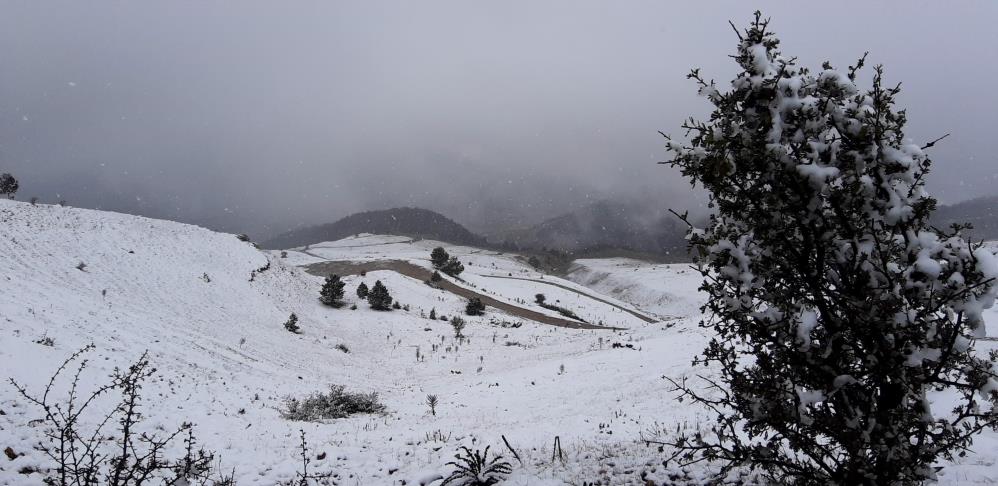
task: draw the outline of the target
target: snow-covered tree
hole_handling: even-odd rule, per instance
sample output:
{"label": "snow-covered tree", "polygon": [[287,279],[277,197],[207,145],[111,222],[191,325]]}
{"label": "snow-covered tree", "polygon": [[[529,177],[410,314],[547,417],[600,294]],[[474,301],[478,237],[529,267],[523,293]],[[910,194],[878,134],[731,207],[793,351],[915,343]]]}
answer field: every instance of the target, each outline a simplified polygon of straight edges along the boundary
{"label": "snow-covered tree", "polygon": [[4,195],[9,198],[13,198],[19,188],[19,182],[9,173],[0,174],[0,195]]}
{"label": "snow-covered tree", "polygon": [[361,282],[356,289],[356,293],[358,297],[362,299],[366,299],[369,292],[368,286],[363,282]]}
{"label": "snow-covered tree", "polygon": [[715,108],[707,122],[688,120],[686,143],[666,138],[672,165],[708,190],[715,213],[705,230],[691,230],[690,238],[705,280],[700,289],[709,295],[702,324],[714,334],[698,363],[712,367],[719,375],[707,376],[707,391],[684,379],[673,381],[681,395],[707,406],[717,417],[705,431],[681,435],[670,441],[679,462],[716,461],[726,471],[740,466],[764,470],[782,484],[915,484],[934,478],[936,461],[966,452],[975,434],[998,423],[998,383],[993,366],[997,355],[974,352],[974,340],[985,335],[982,311],[995,302],[998,260],[992,251],[962,239],[959,226],[945,232],[928,226],[936,202],[922,188],[930,163],[925,148],[904,138],[905,112],[893,106],[900,86],[887,86],[880,66],[873,71],[871,88],[860,90],[856,79],[864,59],[842,72],[827,64],[812,72],[779,52],[779,41],[769,31],[760,14],[740,36],[735,58],[742,71],[725,90],[694,71],[689,76]]}
{"label": "snow-covered tree", "polygon": [[440,270],[449,275],[453,277],[457,277],[464,269],[464,265],[455,257],[450,257],[445,264]]}
{"label": "snow-covered tree", "polygon": [[444,248],[440,247],[435,247],[431,252],[431,263],[434,268],[441,269],[446,265],[450,257]]}
{"label": "snow-covered tree", "polygon": [[338,308],[343,305],[342,299],[344,295],[344,289],[345,283],[340,279],[338,275],[331,275],[326,277],[325,281],[320,291],[320,301],[325,305]]}
{"label": "snow-covered tree", "polygon": [[465,311],[467,315],[472,316],[479,316],[484,314],[486,307],[479,297],[472,297],[467,303]]}
{"label": "snow-covered tree", "polygon": [[387,311],[391,310],[393,300],[387,288],[378,279],[367,295],[367,299],[370,306],[373,310]]}

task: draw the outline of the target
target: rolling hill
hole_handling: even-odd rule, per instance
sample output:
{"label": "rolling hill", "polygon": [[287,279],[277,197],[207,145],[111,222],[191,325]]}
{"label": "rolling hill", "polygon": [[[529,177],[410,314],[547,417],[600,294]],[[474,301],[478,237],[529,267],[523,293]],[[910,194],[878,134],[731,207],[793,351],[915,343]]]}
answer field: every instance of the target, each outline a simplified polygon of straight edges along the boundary
{"label": "rolling hill", "polygon": [[298,247],[325,241],[332,241],[363,233],[396,235],[438,240],[455,244],[476,245],[485,245],[485,239],[471,232],[458,223],[436,212],[427,209],[406,207],[356,213],[332,223],[306,227],[290,231],[263,242],[262,247],[272,249],[282,249]]}

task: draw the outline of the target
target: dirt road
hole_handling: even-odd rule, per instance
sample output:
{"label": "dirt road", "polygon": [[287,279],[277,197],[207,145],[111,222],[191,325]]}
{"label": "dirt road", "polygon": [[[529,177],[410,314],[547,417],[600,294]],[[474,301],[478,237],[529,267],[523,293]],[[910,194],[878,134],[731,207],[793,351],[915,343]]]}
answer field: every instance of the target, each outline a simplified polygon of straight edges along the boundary
{"label": "dirt road", "polygon": [[[548,315],[501,301],[467,288],[460,286],[445,278],[433,284],[438,288],[468,299],[477,297],[486,305],[503,311],[513,316],[550,325],[575,329],[587,329],[620,330],[620,328],[595,325]],[[433,273],[426,269],[402,260],[381,260],[366,262],[336,261],[317,262],[304,267],[307,272],[317,276],[338,275],[355,275],[367,272],[382,270],[393,271],[421,281],[428,281]]]}

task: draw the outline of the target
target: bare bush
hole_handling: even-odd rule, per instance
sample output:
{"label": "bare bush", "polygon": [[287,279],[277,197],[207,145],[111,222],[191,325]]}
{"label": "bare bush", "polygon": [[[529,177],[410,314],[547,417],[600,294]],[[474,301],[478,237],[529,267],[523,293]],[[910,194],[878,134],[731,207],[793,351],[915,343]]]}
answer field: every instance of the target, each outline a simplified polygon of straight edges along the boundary
{"label": "bare bush", "polygon": [[[146,353],[125,370],[115,369],[109,382],[86,394],[79,391],[80,379],[89,362],[81,356],[95,348],[89,345],[68,357],[50,378],[40,397],[11,378],[10,381],[22,397],[43,410],[46,442],[38,447],[54,464],[44,472],[46,484],[65,486],[136,486],[146,484],[171,485],[224,485],[228,479],[214,476],[213,469],[214,454],[197,445],[192,424],[185,422],[178,428],[164,435],[141,433],[143,416],[140,412],[142,383],[156,372],[150,365]],[[112,392],[117,392],[122,396],[116,407],[87,429],[82,418],[97,399]],[[56,383],[72,364],[79,362],[71,379],[68,395],[60,402],[53,397]],[[172,459],[163,456],[178,440],[183,442],[183,455]],[[119,424],[114,432],[107,430],[106,426],[112,423]]]}

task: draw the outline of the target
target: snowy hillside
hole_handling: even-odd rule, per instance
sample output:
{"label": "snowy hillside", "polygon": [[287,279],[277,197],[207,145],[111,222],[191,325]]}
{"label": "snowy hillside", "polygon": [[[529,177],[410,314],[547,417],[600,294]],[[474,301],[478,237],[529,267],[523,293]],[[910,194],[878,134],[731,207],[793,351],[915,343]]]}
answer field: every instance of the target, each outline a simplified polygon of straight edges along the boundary
{"label": "snowy hillside", "polygon": [[[151,425],[169,429],[190,420],[201,442],[218,453],[222,470],[234,470],[238,485],[269,485],[292,478],[297,466],[298,429],[304,429],[314,454],[326,454],[311,467],[334,472],[344,485],[438,484],[458,446],[491,447],[514,462],[508,485],[559,485],[605,480],[610,484],[644,484],[644,477],[663,484],[668,477],[659,450],[640,443],[641,434],[693,424],[707,416],[701,410],[673,400],[663,376],[678,377],[692,372],[690,361],[706,340],[698,327],[698,277],[686,265],[654,265],[628,260],[583,260],[570,274],[571,281],[538,273],[517,256],[465,247],[446,247],[467,266],[457,285],[512,305],[551,316],[558,314],[533,303],[538,292],[590,323],[621,328],[579,330],[542,324],[489,309],[484,317],[467,317],[469,342],[457,343],[447,322],[425,318],[431,309],[446,316],[461,313],[465,299],[387,269],[345,277],[347,308],[323,308],[316,299],[323,278],[307,273],[303,265],[332,261],[401,261],[429,269],[429,250],[440,243],[388,236],[364,235],[287,252],[262,252],[235,237],[192,226],[113,213],[0,200],[0,370],[37,393],[64,359],[87,344],[96,344],[81,386],[87,389],[104,382],[114,367],[128,366],[146,350],[158,372],[144,390],[143,409]],[[41,414],[5,383],[0,384],[0,449],[10,448],[16,459],[0,458],[0,484],[41,484],[41,474],[19,474],[46,464],[37,446],[43,431],[33,423]],[[284,398],[322,390],[334,383],[359,392],[378,391],[388,415],[362,415],[321,423],[292,422],[279,417]],[[998,471],[998,436],[990,433],[977,441],[977,451],[944,472],[943,484],[986,484]],[[359,283],[380,280],[409,311],[375,312],[353,294]],[[289,334],[281,324],[295,312],[304,334]],[[441,397],[435,417],[424,404],[427,393]],[[551,458],[555,436],[564,447],[564,460]],[[511,458],[502,436],[520,453],[522,463]],[[989,324],[998,324],[998,314],[991,310]]]}

